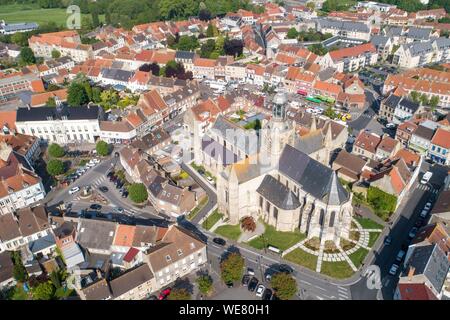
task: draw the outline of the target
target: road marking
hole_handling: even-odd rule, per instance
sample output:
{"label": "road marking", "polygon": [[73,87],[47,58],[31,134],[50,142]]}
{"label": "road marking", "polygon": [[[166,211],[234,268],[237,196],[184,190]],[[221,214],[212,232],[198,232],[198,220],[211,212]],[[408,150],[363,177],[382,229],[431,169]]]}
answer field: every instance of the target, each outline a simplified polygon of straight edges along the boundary
{"label": "road marking", "polygon": [[308,285],[312,285],[312,284],[308,282],[303,280],[299,280],[299,281],[304,283]]}

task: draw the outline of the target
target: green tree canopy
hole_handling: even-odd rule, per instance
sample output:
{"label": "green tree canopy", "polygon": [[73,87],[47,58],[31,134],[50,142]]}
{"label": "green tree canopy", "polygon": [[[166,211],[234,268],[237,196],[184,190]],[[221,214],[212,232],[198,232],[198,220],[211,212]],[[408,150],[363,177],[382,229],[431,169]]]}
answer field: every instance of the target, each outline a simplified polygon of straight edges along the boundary
{"label": "green tree canopy", "polygon": [[199,47],[199,43],[198,39],[194,36],[190,36],[184,35],[180,37],[177,45],[176,46],[178,50],[187,51],[192,51]]}
{"label": "green tree canopy", "polygon": [[241,279],[243,274],[244,263],[244,258],[238,253],[232,252],[223,260],[220,265],[221,273],[222,278],[225,283],[237,281]]}
{"label": "green tree canopy", "polygon": [[80,106],[88,103],[89,102],[89,98],[87,94],[84,86],[82,83],[72,82],[68,89],[68,94],[67,101],[70,106]]}
{"label": "green tree canopy", "polygon": [[54,98],[52,97],[50,97],[46,102],[46,106],[52,107],[56,107],[56,102]]}
{"label": "green tree canopy", "polygon": [[31,292],[34,300],[51,300],[54,296],[55,292],[55,288],[53,284],[49,281],[46,282],[42,283],[41,283],[31,289]]}
{"label": "green tree canopy", "polygon": [[16,281],[20,282],[24,282],[27,280],[28,276],[27,272],[22,262],[21,255],[19,251],[15,251],[11,252],[11,258],[13,262],[14,265],[13,270],[13,276]]}
{"label": "green tree canopy", "polygon": [[102,140],[97,142],[96,147],[97,154],[101,156],[106,156],[108,155],[110,151],[110,147],[109,144]]}
{"label": "green tree canopy", "polygon": [[59,145],[60,144],[52,143],[48,148],[48,152],[51,157],[59,158],[64,156],[65,152],[64,148]]}
{"label": "green tree canopy", "polygon": [[56,59],[61,57],[61,55],[60,51],[59,51],[55,49],[53,49],[51,53],[52,58]]}
{"label": "green tree canopy", "polygon": [[36,59],[32,50],[28,47],[23,47],[20,52],[20,56],[19,58],[20,64],[24,65],[28,65],[36,63]]}
{"label": "green tree canopy", "polygon": [[289,29],[287,33],[287,38],[290,39],[296,39],[298,36],[298,31],[293,27]]}
{"label": "green tree canopy", "polygon": [[297,285],[296,280],[289,274],[284,272],[282,273],[278,273],[274,275],[271,279],[271,285],[274,290],[277,297],[282,300],[288,300],[292,298],[297,292]]}
{"label": "green tree canopy", "polygon": [[435,96],[431,97],[431,98],[429,102],[429,104],[432,108],[436,108],[438,105],[440,101],[439,97],[438,96]]}
{"label": "green tree canopy", "polygon": [[51,176],[55,176],[60,175],[64,173],[64,166],[63,162],[57,159],[52,159],[48,161],[47,166],[47,171]]}
{"label": "green tree canopy", "polygon": [[207,293],[211,292],[213,285],[213,281],[210,275],[202,275],[198,277],[196,281],[198,285],[199,289],[200,292],[204,294],[209,294]]}
{"label": "green tree canopy", "polygon": [[168,297],[168,300],[191,300],[191,294],[184,288],[173,288]]}
{"label": "green tree canopy", "polygon": [[144,184],[140,183],[132,183],[128,188],[129,196],[132,201],[136,203],[142,203],[146,201],[148,197],[148,193],[146,188]]}

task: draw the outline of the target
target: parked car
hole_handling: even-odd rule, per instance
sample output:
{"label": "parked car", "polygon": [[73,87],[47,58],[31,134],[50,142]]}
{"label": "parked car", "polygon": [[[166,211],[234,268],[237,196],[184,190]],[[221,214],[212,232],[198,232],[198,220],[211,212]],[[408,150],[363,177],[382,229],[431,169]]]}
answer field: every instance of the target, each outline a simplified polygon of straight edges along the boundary
{"label": "parked car", "polygon": [[254,270],[251,268],[247,268],[247,274],[251,276],[254,276],[255,274]]}
{"label": "parked car", "polygon": [[109,178],[114,175],[114,172],[113,171],[109,171],[107,175],[108,179]]}
{"label": "parked car", "polygon": [[428,210],[424,208],[421,212],[420,215],[421,218],[426,218],[428,214]]}
{"label": "parked car", "polygon": [[386,128],[391,129],[392,129],[396,128],[396,124],[392,123],[387,123],[386,126]]}
{"label": "parked car", "polygon": [[81,189],[78,187],[74,187],[69,190],[69,194],[71,195],[79,191]]}
{"label": "parked car", "polygon": [[99,204],[92,204],[90,207],[91,210],[95,210],[97,211],[101,210],[102,206]]}
{"label": "parked car", "polygon": [[226,242],[224,239],[220,238],[215,238],[214,237],[213,242],[219,245],[223,246],[227,243]]}
{"label": "parked car", "polygon": [[406,251],[402,249],[402,250],[399,251],[396,257],[396,261],[400,263],[403,259],[406,253]]}
{"label": "parked car", "polygon": [[260,284],[259,284],[256,290],[256,296],[258,297],[262,297],[263,293],[264,293],[265,289],[264,285]]}
{"label": "parked car", "polygon": [[226,285],[228,288],[232,288],[234,286],[233,282],[227,282]]}
{"label": "parked car", "polygon": [[420,228],[423,224],[424,223],[424,219],[420,218],[416,221],[415,226],[415,227]]}
{"label": "parked car", "polygon": [[170,287],[162,291],[161,292],[159,296],[159,300],[164,300],[170,295],[171,289]]}
{"label": "parked car", "polygon": [[386,236],[385,241],[384,239],[384,244],[387,246],[391,244],[392,240],[390,236]]}
{"label": "parked car", "polygon": [[431,171],[427,171],[423,176],[420,182],[422,184],[427,184],[431,178],[433,174]]}
{"label": "parked car", "polygon": [[411,238],[412,239],[416,236],[418,229],[417,227],[413,227],[410,231],[408,235],[410,239]]}
{"label": "parked car", "polygon": [[128,191],[124,191],[126,192],[122,193],[122,197],[124,198],[128,197],[128,193],[129,195]]}
{"label": "parked car", "polygon": [[271,300],[272,296],[273,296],[272,292],[273,291],[268,288],[266,288],[262,296],[262,300]]}
{"label": "parked car", "polygon": [[272,275],[271,274],[267,274],[265,277],[266,281],[269,282],[270,282],[270,281],[272,277]]}
{"label": "parked car", "polygon": [[248,275],[244,275],[242,279],[242,285],[244,286],[248,286],[250,280],[250,276]]}
{"label": "parked car", "polygon": [[157,296],[153,295],[152,295],[148,297],[148,300],[159,300]]}
{"label": "parked car", "polygon": [[122,214],[124,211],[125,210],[121,207],[117,207],[115,210],[119,213]]}
{"label": "parked car", "polygon": [[396,264],[393,264],[390,269],[389,272],[389,274],[393,275],[394,276],[395,276],[399,268],[400,267]]}
{"label": "parked car", "polygon": [[431,209],[432,203],[431,202],[427,202],[424,208],[425,209],[429,211]]}
{"label": "parked car", "polygon": [[109,189],[105,186],[101,186],[99,189],[100,191],[104,193],[108,192]]}
{"label": "parked car", "polygon": [[252,278],[249,283],[248,286],[248,290],[252,292],[254,292],[259,282],[257,278],[256,277],[252,277]]}

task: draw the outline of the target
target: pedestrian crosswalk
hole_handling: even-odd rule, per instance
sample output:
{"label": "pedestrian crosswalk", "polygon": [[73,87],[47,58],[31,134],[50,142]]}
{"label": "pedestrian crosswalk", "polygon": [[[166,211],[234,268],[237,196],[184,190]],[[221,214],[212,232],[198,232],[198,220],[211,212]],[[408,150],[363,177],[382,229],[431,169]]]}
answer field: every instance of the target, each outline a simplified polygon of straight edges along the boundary
{"label": "pedestrian crosswalk", "polygon": [[98,187],[103,184],[106,180],[107,179],[103,176],[102,176],[98,178],[91,183],[91,186],[94,187]]}
{"label": "pedestrian crosswalk", "polygon": [[417,189],[424,191],[428,191],[434,194],[436,194],[440,191],[439,190],[434,188],[431,186],[422,184],[418,184]]}
{"label": "pedestrian crosswalk", "polygon": [[345,287],[338,286],[338,296],[339,300],[349,300],[350,297],[349,296],[348,289],[344,288]]}

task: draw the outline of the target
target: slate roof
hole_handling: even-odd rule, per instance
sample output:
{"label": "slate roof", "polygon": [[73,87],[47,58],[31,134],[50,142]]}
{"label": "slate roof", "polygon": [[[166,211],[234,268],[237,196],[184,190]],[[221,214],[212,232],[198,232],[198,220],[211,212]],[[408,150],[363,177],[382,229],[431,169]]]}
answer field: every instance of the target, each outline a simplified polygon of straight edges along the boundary
{"label": "slate roof", "polygon": [[238,156],[228,149],[216,141],[205,135],[202,139],[202,151],[215,160],[221,164],[227,165],[232,164],[240,160]]}
{"label": "slate roof", "polygon": [[430,37],[432,30],[431,28],[424,28],[414,27],[410,27],[406,35],[408,38],[412,38],[416,40],[428,40]]}
{"label": "slate roof", "polygon": [[96,106],[92,106],[88,107],[86,106],[72,107],[64,106],[60,108],[51,107],[27,108],[18,108],[16,118],[16,122],[35,121],[46,121],[50,117],[53,119],[57,119],[61,120],[63,116],[67,117],[67,120],[91,120],[98,119],[100,115],[100,107]]}
{"label": "slate roof", "polygon": [[256,133],[253,131],[244,130],[244,129],[233,123],[221,115],[219,115],[216,120],[212,127],[211,131],[219,135],[224,139],[231,143],[245,153],[250,155],[256,153],[258,148],[258,139]]}
{"label": "slate roof", "polygon": [[390,37],[378,35],[373,35],[370,41],[375,47],[381,46],[380,45],[384,46],[388,42],[389,38]]}
{"label": "slate roof", "polygon": [[116,224],[114,222],[108,221],[85,219],[81,219],[80,226],[79,224],[78,243],[88,249],[92,249],[109,250],[111,245],[112,245],[116,228]]}
{"label": "slate roof", "polygon": [[10,252],[6,251],[0,253],[0,283],[9,280],[13,278],[13,270],[14,266],[11,257]]}
{"label": "slate roof", "polygon": [[194,52],[186,51],[176,51],[175,58],[175,59],[192,60],[194,59],[195,54]]}
{"label": "slate roof", "polygon": [[4,33],[13,32],[18,32],[33,29],[38,29],[39,25],[37,23],[31,22],[33,23],[21,23],[7,24],[3,26],[0,27],[0,31],[2,29],[6,32]]}
{"label": "slate roof", "polygon": [[34,254],[44,249],[55,246],[56,244],[54,236],[51,233],[34,241],[29,244],[29,248],[32,253]]}
{"label": "slate roof", "polygon": [[408,266],[402,275],[403,277],[408,276],[408,272],[411,267],[415,268],[414,275],[424,274],[436,290],[440,292],[446,278],[449,268],[449,262],[445,254],[437,244],[433,244],[431,245],[415,247],[413,252],[408,262]]}
{"label": "slate roof", "polygon": [[332,169],[325,166],[319,162],[311,158],[306,154],[289,145],[286,145],[279,160],[279,171],[299,184],[304,191],[330,205],[340,205],[349,199],[349,194],[341,184],[337,178],[336,174]]}
{"label": "slate roof", "polygon": [[431,42],[413,42],[409,44],[404,44],[403,46],[405,50],[409,50],[412,56],[416,56],[428,53],[429,52],[433,51],[432,45]]}
{"label": "slate roof", "polygon": [[323,148],[323,136],[320,130],[317,130],[317,131],[307,135],[300,137],[296,137],[296,139],[294,143],[294,147],[298,150],[308,155],[313,153]]}
{"label": "slate roof", "polygon": [[353,31],[364,32],[369,33],[370,31],[369,27],[365,24],[361,22],[357,22],[343,21],[336,20],[324,18],[318,18],[317,21],[321,28],[331,28],[341,30]]}
{"label": "slate roof", "polygon": [[293,210],[299,207],[300,205],[299,201],[295,194],[291,191],[284,185],[270,175],[266,175],[260,185],[256,191],[262,196],[277,207],[281,209],[288,210]]}
{"label": "slate roof", "polygon": [[119,81],[129,82],[127,81],[133,76],[133,72],[119,69],[110,68],[106,68],[102,70],[102,77]]}
{"label": "slate roof", "polygon": [[149,267],[148,264],[144,264],[130,270],[114,279],[110,281],[110,285],[111,291],[114,297],[118,297],[138,287],[148,281],[155,277],[154,276]]}
{"label": "slate roof", "polygon": [[435,131],[422,125],[419,125],[418,127],[413,134],[415,136],[417,136],[427,140],[431,140],[433,136],[434,132]]}

